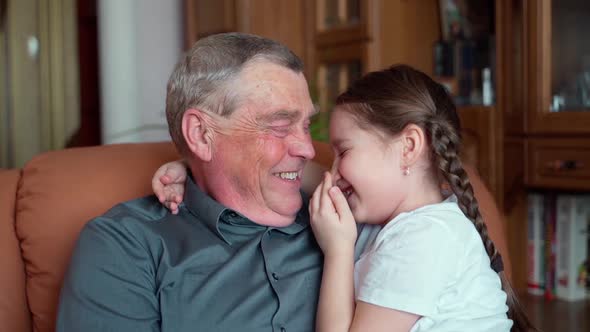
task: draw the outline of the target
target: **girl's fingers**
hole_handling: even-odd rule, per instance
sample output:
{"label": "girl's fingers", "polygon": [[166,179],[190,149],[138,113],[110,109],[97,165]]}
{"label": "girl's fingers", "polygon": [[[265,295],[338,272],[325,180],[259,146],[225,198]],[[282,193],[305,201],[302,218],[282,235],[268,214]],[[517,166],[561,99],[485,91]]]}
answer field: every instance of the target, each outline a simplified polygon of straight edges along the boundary
{"label": "girl's fingers", "polygon": [[314,191],[313,195],[310,201],[310,215],[316,214],[319,208],[320,198],[321,194],[321,190],[323,182],[319,184],[318,185]]}
{"label": "girl's fingers", "polygon": [[323,211],[324,209],[325,201],[324,197],[325,191],[326,178],[326,174],[324,172],[324,174],[320,187],[318,198],[319,198],[318,203],[319,201],[318,209],[319,211]]}
{"label": "girl's fingers", "polygon": [[159,179],[161,183],[165,185],[169,185],[169,184],[173,183],[173,182],[170,176],[166,174],[165,174],[161,176],[160,177]]}
{"label": "girl's fingers", "polygon": [[154,178],[152,180],[152,188],[154,192],[154,193],[158,198],[161,203],[162,203],[164,198],[165,198],[165,191],[164,186],[158,177],[154,176]]}
{"label": "girl's fingers", "polygon": [[179,209],[178,208],[178,204],[173,202],[171,203],[170,204],[170,209],[173,215],[174,213],[174,215],[178,214]]}
{"label": "girl's fingers", "polygon": [[326,213],[335,212],[335,209],[331,199],[328,193],[329,190],[332,186],[331,176],[327,171],[324,176],[324,180],[322,183],[322,188],[320,204],[320,209]]}
{"label": "girl's fingers", "polygon": [[345,197],[340,188],[336,187],[332,187],[329,192],[331,198],[335,208],[339,216],[341,221],[345,219],[350,219],[354,220],[352,213]]}

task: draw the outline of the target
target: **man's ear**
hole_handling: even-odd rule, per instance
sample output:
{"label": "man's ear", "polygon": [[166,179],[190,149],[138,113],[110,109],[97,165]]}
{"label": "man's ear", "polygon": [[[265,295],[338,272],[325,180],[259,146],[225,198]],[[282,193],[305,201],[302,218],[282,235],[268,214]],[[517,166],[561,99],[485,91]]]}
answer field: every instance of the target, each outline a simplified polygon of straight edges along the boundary
{"label": "man's ear", "polygon": [[187,109],[183,115],[182,122],[182,132],[189,150],[198,158],[204,161],[210,161],[212,157],[213,141],[213,131],[210,125],[209,126],[210,118],[203,111],[196,109]]}
{"label": "man's ear", "polygon": [[414,165],[420,158],[426,150],[427,145],[426,138],[423,130],[418,126],[414,124],[409,124],[401,131],[402,153],[402,164],[405,166],[410,167]]}

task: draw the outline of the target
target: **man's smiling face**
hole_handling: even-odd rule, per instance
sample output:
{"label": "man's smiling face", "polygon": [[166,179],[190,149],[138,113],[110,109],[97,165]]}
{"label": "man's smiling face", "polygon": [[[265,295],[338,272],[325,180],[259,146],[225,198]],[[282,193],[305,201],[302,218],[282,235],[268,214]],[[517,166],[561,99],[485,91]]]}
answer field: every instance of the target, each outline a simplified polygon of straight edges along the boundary
{"label": "man's smiling face", "polygon": [[214,142],[214,153],[209,173],[210,194],[221,203],[241,213],[257,223],[275,226],[284,226],[292,223],[302,204],[300,192],[302,171],[307,161],[315,157],[309,130],[310,117],[314,114],[314,107],[309,95],[307,83],[302,73],[296,73],[289,69],[266,61],[256,61],[247,65],[232,84],[233,89],[238,89],[239,100],[237,108],[227,120],[223,134],[216,135]]}

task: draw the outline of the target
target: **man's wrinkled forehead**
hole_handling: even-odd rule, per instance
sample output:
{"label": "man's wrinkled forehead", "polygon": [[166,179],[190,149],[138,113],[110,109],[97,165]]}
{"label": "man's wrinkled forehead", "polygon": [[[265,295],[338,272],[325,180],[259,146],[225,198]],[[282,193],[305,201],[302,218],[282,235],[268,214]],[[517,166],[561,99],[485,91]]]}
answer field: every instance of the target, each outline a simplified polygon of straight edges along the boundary
{"label": "man's wrinkled forehead", "polygon": [[252,121],[267,123],[278,120],[286,120],[295,121],[312,115],[316,112],[308,93],[307,83],[303,75],[273,63],[259,61],[250,63],[245,66],[233,83],[232,89],[240,95],[240,105],[235,109],[241,109],[242,116],[246,116]]}
{"label": "man's wrinkled forehead", "polygon": [[256,120],[261,123],[272,123],[278,121],[286,121],[292,123],[296,122],[302,119],[309,118],[313,116],[317,113],[317,109],[313,107],[311,109],[299,110],[294,109],[290,110],[286,109],[280,109],[273,112],[259,114],[256,116]]}

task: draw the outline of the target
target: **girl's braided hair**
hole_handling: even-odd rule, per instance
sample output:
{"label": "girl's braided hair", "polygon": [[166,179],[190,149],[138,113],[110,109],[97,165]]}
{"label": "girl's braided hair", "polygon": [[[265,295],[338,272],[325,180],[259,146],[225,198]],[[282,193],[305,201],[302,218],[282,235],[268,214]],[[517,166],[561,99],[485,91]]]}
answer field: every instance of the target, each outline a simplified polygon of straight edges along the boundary
{"label": "girl's braided hair", "polygon": [[498,273],[502,283],[502,287],[508,296],[509,316],[514,322],[512,331],[536,331],[525,313],[503,271],[501,256],[488,234],[487,228],[479,209],[472,185],[459,157],[461,149],[460,122],[453,100],[444,87],[433,80],[424,73],[406,65],[396,65],[386,69],[370,73],[355,82],[337,98],[336,105],[348,105],[340,109],[349,112],[356,117],[361,126],[374,127],[393,137],[397,135],[409,124],[418,125],[425,133],[430,150],[430,157],[433,171],[441,186],[448,186],[457,197],[459,207],[474,225],[481,238],[494,270]]}

